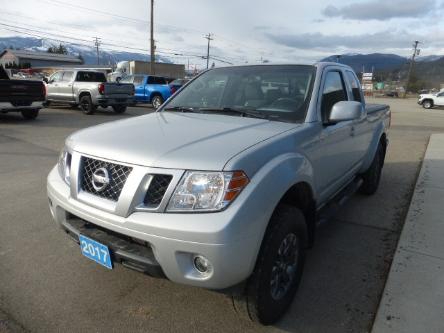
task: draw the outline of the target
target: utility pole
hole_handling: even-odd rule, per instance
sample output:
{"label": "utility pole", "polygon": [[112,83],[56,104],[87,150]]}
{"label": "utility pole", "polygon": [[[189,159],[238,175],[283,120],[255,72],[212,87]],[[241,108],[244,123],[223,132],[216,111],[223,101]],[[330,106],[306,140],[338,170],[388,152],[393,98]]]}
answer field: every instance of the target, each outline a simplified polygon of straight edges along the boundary
{"label": "utility pole", "polygon": [[210,41],[214,39],[211,37],[211,33],[210,33],[207,35],[203,37],[208,40],[207,49],[207,57],[206,55],[207,63],[206,67],[208,70],[209,66],[210,52]]}
{"label": "utility pole", "polygon": [[99,47],[101,43],[100,38],[96,37],[94,37],[94,43],[96,48],[97,60],[97,65],[100,65],[99,51]]}
{"label": "utility pole", "polygon": [[413,45],[414,48],[412,57],[409,68],[405,90],[403,96],[403,98],[405,98],[407,93],[408,88],[410,84],[411,76],[414,64],[415,59],[417,55],[419,55],[420,50],[418,49],[419,41],[415,41]]}
{"label": "utility pole", "polygon": [[150,33],[150,49],[151,53],[150,68],[150,74],[153,75],[155,74],[155,51],[154,32],[154,0],[151,0],[151,6]]}

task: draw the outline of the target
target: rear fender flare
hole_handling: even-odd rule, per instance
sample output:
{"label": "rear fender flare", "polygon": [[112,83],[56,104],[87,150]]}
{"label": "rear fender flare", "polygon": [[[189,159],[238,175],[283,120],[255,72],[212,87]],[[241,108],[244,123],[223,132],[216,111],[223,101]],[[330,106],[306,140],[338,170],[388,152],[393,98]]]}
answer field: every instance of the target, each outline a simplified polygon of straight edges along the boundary
{"label": "rear fender flare", "polygon": [[385,133],[385,131],[384,122],[380,122],[375,130],[368,150],[360,171],[360,173],[363,173],[368,170],[374,158],[380,142],[381,138]]}

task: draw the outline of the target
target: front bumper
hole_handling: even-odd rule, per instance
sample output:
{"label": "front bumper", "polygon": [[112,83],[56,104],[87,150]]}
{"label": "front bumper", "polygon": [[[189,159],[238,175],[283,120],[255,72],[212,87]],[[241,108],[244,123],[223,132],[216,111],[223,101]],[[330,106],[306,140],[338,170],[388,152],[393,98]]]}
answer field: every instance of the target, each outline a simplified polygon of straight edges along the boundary
{"label": "front bumper", "polygon": [[[54,219],[65,231],[72,225],[74,220],[83,220],[91,223],[99,228],[141,241],[146,242],[152,251],[152,267],[143,272],[152,275],[149,271],[153,269],[164,275],[173,282],[213,289],[224,289],[235,285],[247,279],[253,270],[262,237],[260,230],[248,230],[241,237],[239,232],[233,232],[232,227],[244,224],[245,212],[234,207],[218,213],[200,214],[181,214],[150,212],[134,212],[126,217],[116,215],[73,198],[70,193],[70,188],[64,183],[55,167],[48,176],[47,188],[51,212]],[[213,269],[210,274],[202,274],[194,266],[193,262],[195,255],[203,255],[211,262]],[[83,233],[80,228],[69,231],[75,240],[79,233]],[[250,216],[259,219],[265,214],[256,209],[258,216]],[[109,246],[113,252],[113,245],[105,240],[104,244]],[[127,259],[124,254],[123,261]]]}
{"label": "front bumper", "polygon": [[33,102],[31,105],[27,106],[15,106],[8,102],[4,102],[0,103],[0,112],[18,112],[22,111],[29,110],[41,109],[43,106],[43,102]]}

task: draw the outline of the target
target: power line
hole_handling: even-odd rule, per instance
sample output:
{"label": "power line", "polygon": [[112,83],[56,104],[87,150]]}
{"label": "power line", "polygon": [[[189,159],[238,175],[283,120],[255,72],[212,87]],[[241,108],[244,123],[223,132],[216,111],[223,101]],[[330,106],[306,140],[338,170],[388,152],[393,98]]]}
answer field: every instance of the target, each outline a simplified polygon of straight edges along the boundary
{"label": "power line", "polygon": [[116,14],[100,10],[72,4],[61,1],[55,0],[42,0],[45,1],[45,2],[65,6],[82,10],[96,13],[104,15],[109,16],[123,20],[146,24],[148,22],[147,21],[140,19],[133,18]]}
{"label": "power line", "polygon": [[[46,24],[49,23],[57,26],[58,27],[52,29],[57,29],[57,32],[61,32],[67,34],[78,34],[78,32],[68,31],[64,30],[60,30],[60,25],[51,21],[47,21]],[[20,24],[29,27],[37,29],[46,29],[49,27],[45,26],[45,28],[44,28],[26,23],[20,22]],[[37,21],[39,21],[35,19],[27,16],[19,15],[14,15],[7,13],[1,12],[0,15],[4,14],[8,15],[15,16],[32,20]],[[105,39],[110,42],[123,43],[127,43],[127,41],[124,42],[120,40],[116,40],[107,38],[103,38],[103,35],[98,38]],[[16,25],[17,20],[12,20],[4,18],[0,16],[2,22],[3,21],[11,22]],[[83,33],[89,33],[92,31],[76,28],[74,28],[74,30],[79,31]],[[94,38],[93,36],[89,36],[86,38]],[[45,34],[49,31],[45,30]],[[74,37],[69,37],[72,38],[76,38]]]}
{"label": "power line", "polygon": [[[49,3],[56,4],[73,8],[81,10],[84,10],[105,15],[110,16],[124,20],[128,20],[134,22],[142,23],[145,24],[150,22],[142,20],[115,14],[82,6],[78,5],[75,5],[56,0],[42,0]],[[231,42],[256,51],[259,50],[240,43],[228,38],[217,35],[221,39]],[[161,26],[173,27],[178,29],[191,31],[199,31],[199,30],[187,28],[181,28],[173,25],[157,24]],[[13,14],[5,12],[0,13],[3,14],[25,18],[37,21],[33,18],[17,14]],[[241,56],[231,57],[232,62],[235,59],[240,59],[245,60],[245,57]],[[106,39],[109,41],[125,44],[127,44],[127,41],[124,42],[110,39]],[[73,37],[68,37],[70,38],[82,41],[86,41]],[[85,32],[86,30],[75,28],[78,30]],[[52,24],[59,25],[59,24],[53,22]],[[212,34],[213,38],[216,35]],[[63,32],[63,30],[57,30]],[[71,34],[74,32],[68,32]],[[179,50],[174,52],[180,52]],[[227,58],[231,58],[230,57],[226,56]],[[63,36],[58,34],[56,35]]]}
{"label": "power line", "polygon": [[[47,39],[72,45],[84,46],[91,47],[90,40],[65,35],[56,33],[48,32],[37,29],[32,29],[10,24],[0,23],[3,29],[21,34],[24,34],[45,39]],[[203,59],[207,59],[207,64],[210,58],[222,63],[233,64],[228,57],[218,56],[209,56],[207,51],[207,57],[198,54],[186,52],[182,52],[178,50],[170,49],[160,49],[156,50],[159,54],[179,56],[182,57],[191,57]],[[127,50],[132,50],[142,52],[149,52],[149,49],[144,48],[125,46],[111,43],[103,42],[101,37],[92,37],[97,54],[99,53],[98,46],[105,46],[114,47],[108,50],[118,51],[115,48]],[[126,42],[117,41],[123,44]],[[213,39],[210,34],[209,39]],[[100,59],[98,55],[98,63]]]}

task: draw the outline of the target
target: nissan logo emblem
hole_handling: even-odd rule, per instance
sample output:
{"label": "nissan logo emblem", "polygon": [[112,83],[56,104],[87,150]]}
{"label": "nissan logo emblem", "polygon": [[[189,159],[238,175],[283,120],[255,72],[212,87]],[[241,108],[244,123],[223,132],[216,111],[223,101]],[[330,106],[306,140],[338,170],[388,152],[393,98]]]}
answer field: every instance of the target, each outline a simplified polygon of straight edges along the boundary
{"label": "nissan logo emblem", "polygon": [[104,190],[109,185],[110,181],[109,172],[107,169],[102,167],[98,169],[93,173],[92,178],[92,185],[97,192],[100,192]]}

